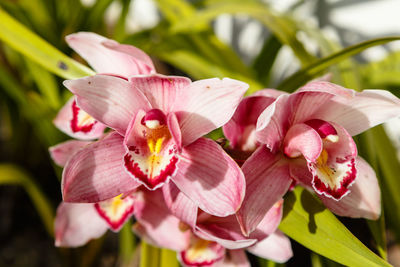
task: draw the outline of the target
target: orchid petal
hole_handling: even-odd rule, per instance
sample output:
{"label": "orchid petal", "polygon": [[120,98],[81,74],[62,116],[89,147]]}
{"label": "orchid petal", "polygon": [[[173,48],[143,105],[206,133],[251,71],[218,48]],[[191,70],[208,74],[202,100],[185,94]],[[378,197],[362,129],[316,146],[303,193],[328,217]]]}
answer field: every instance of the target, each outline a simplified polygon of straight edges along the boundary
{"label": "orchid petal", "polygon": [[281,199],[288,189],[292,181],[289,174],[289,166],[288,164],[281,154],[273,154],[268,149],[261,145],[244,164],[242,167],[243,172],[246,178],[246,195],[241,207],[237,214],[238,220],[241,225],[244,234],[248,235],[255,230],[257,226],[262,220],[270,209],[277,201]]}
{"label": "orchid petal", "polygon": [[282,218],[283,208],[283,199],[282,199],[277,202],[269,209],[267,213],[260,223],[258,225],[256,229],[250,234],[249,238],[253,238],[259,240],[259,241],[266,238],[267,237],[272,234],[276,231],[279,225]]}
{"label": "orchid petal", "polygon": [[349,134],[353,136],[388,120],[392,118],[400,116],[400,100],[388,91],[384,90],[365,90],[361,92],[356,92],[354,97],[350,98],[345,98],[335,97],[329,104],[324,107],[321,107],[318,113],[318,117],[324,120],[336,123],[345,128]]}
{"label": "orchid petal", "polygon": [[248,259],[244,250],[240,249],[236,250],[228,250],[226,251],[224,261],[216,265],[216,267],[251,267],[250,263]]}
{"label": "orchid petal", "polygon": [[167,116],[167,124],[171,135],[174,140],[178,150],[180,152],[182,148],[182,135],[176,115],[173,113],[169,113]]}
{"label": "orchid petal", "polygon": [[351,186],[350,190],[351,192],[339,201],[336,201],[330,198],[320,195],[319,196],[323,203],[333,212],[338,215],[356,218],[365,218],[375,220],[379,218],[381,210],[381,205],[380,201],[381,197],[378,181],[375,172],[367,162],[358,156],[356,163],[357,173],[356,182]]}
{"label": "orchid petal", "polygon": [[[74,97],[71,97],[68,102],[64,105],[53,122],[58,129],[70,136],[77,139],[86,140],[90,140],[98,138],[102,136],[106,126],[101,123],[96,121],[92,118],[84,111],[79,109],[76,105]],[[85,122],[90,121],[90,123],[85,125],[89,127],[81,127],[83,128],[76,127],[79,122],[78,118],[80,114],[84,114],[83,116],[87,118]]]}
{"label": "orchid petal", "polygon": [[296,92],[323,92],[327,93],[341,97],[350,99],[355,96],[355,91],[350,89],[345,88],[339,85],[325,81],[314,81],[308,83],[302,87],[297,90]]}
{"label": "orchid petal", "polygon": [[109,226],[114,232],[118,232],[124,224],[132,215],[134,211],[134,203],[135,199],[131,194],[123,198],[121,193],[121,195],[101,202],[95,203],[95,207],[99,215],[107,222]]}
{"label": "orchid petal", "polygon": [[290,259],[293,255],[289,238],[284,235],[283,233],[278,230],[265,239],[257,243],[253,246],[247,249],[251,253],[259,257],[269,259],[279,263],[283,263]]}
{"label": "orchid petal", "polygon": [[57,214],[55,220],[55,246],[60,247],[77,247],[86,244],[89,240],[97,238],[103,235],[107,231],[108,227],[106,223],[97,213],[94,204],[78,203],[66,203],[62,202],[57,209]]}
{"label": "orchid petal", "polygon": [[176,166],[178,159],[176,152],[177,148],[171,138],[169,130],[165,124],[155,129],[151,129],[142,124],[143,119],[146,114],[143,110],[139,110],[129,126],[124,141],[126,148],[126,152],[124,156],[124,166],[126,170],[131,176],[135,180],[143,185],[150,190],[154,190],[169,182],[170,177],[176,173]]}
{"label": "orchid petal", "polygon": [[213,215],[220,216],[226,216],[235,213],[241,205],[244,196],[245,184],[244,176],[239,167],[220,146],[210,139],[202,138],[183,148],[182,152],[179,156],[179,160],[177,164],[177,174],[171,178],[178,188],[196,204],[201,209]]}
{"label": "orchid petal", "polygon": [[168,183],[162,187],[165,203],[174,216],[175,216],[188,225],[192,228],[194,228],[196,224],[197,215],[198,209],[194,202],[186,196],[178,189],[174,183]]}
{"label": "orchid petal", "polygon": [[135,217],[139,223],[133,226],[133,230],[148,242],[156,246],[162,247],[178,251],[182,251],[188,247],[190,240],[191,231],[186,229],[181,230],[179,219],[172,215],[164,202],[164,200],[161,189],[154,191],[141,191],[138,196],[135,202]]}
{"label": "orchid petal", "polygon": [[256,132],[258,141],[267,145],[267,147],[274,151],[279,148],[283,139],[290,126],[299,123],[301,123],[313,118],[320,107],[325,107],[334,96],[335,95],[323,92],[300,92],[289,95],[282,95],[262,113],[261,114],[257,122],[257,128]]}
{"label": "orchid petal", "polygon": [[191,80],[185,77],[175,76],[167,76],[159,74],[154,74],[146,76],[138,77],[132,77],[130,81],[135,89],[141,91],[146,97],[151,104],[152,108],[156,108],[161,110],[167,114],[171,111],[172,107],[178,99],[183,90],[191,84]]}
{"label": "orchid petal", "polygon": [[50,155],[53,160],[58,166],[63,167],[71,157],[72,156],[80,149],[91,143],[92,142],[86,141],[74,140],[70,140],[56,145],[49,148]]}
{"label": "orchid petal", "polygon": [[125,171],[123,165],[123,157],[125,150],[123,143],[123,137],[116,132],[112,132],[103,139],[95,142],[78,151],[68,162],[65,167],[63,172],[62,189],[64,201],[71,202],[97,202],[114,197],[122,193],[132,190],[140,185],[131,178]]}
{"label": "orchid petal", "polygon": [[182,251],[178,254],[178,258],[182,265],[187,266],[191,266],[195,267],[200,266],[204,267],[209,266],[209,267],[213,266],[219,262],[224,258],[226,249],[220,244],[206,240],[200,239],[192,235],[190,246],[186,249]]}
{"label": "orchid petal", "polygon": [[182,142],[184,146],[193,142],[197,139],[215,129],[227,123],[232,116],[248,86],[248,85],[242,82],[226,78],[220,79],[215,78],[213,79],[200,80],[192,83],[184,90],[182,90],[182,94],[178,97],[173,110],[176,114],[180,123],[183,138]]}
{"label": "orchid petal", "polygon": [[150,104],[140,90],[135,90],[129,82],[120,78],[108,75],[95,75],[89,77],[73,80],[68,80],[64,81],[64,85],[71,91],[76,94],[77,104],[97,120],[116,130],[123,136],[131,120],[139,109],[150,109]]}
{"label": "orchid petal", "polygon": [[255,150],[256,146],[256,139],[251,137],[254,136],[255,128],[257,120],[262,111],[274,101],[274,98],[261,96],[251,96],[243,99],[240,103],[233,116],[229,122],[223,126],[223,130],[224,134],[229,141],[232,148],[236,148],[245,151],[251,151]]}
{"label": "orchid petal", "polygon": [[66,38],[68,45],[74,49],[79,54],[99,73],[108,73],[127,77],[140,74],[147,74],[154,71],[154,67],[149,57],[144,52],[137,48],[130,46],[118,44],[118,43],[114,41],[93,33],[87,32],[81,32],[69,35]]}
{"label": "orchid petal", "polygon": [[309,161],[314,162],[319,156],[322,150],[323,146],[321,138],[319,134],[314,129],[307,125],[303,123],[299,123],[292,126],[287,133],[284,140],[284,154],[291,158],[295,158],[302,155]]}
{"label": "orchid petal", "polygon": [[339,200],[347,194],[349,193],[349,188],[355,180],[356,176],[355,159],[357,155],[357,148],[352,138],[345,129],[338,125],[332,123],[337,133],[337,140],[334,142],[328,141],[324,141],[324,147],[318,159],[314,162],[308,162],[308,167],[313,176],[312,186],[317,193]]}

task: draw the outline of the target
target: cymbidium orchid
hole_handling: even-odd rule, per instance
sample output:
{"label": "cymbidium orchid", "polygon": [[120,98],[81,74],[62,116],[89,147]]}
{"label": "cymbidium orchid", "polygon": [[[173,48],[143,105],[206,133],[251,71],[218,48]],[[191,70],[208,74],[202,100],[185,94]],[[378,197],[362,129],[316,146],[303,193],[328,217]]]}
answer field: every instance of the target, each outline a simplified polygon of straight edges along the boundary
{"label": "cymbidium orchid", "polygon": [[[124,45],[96,34],[88,32],[82,32],[66,36],[67,44],[72,48],[90,64],[96,72],[125,77],[130,77],[134,75],[149,74],[155,72],[154,66],[149,56],[139,49],[132,46]],[[106,127],[105,125],[97,121],[91,116],[84,111],[77,105],[74,97],[72,97],[60,111],[54,121],[55,125],[63,132],[77,139],[90,140],[99,138],[103,133]]]}
{"label": "cymbidium orchid", "polygon": [[[141,191],[142,195],[138,199],[135,206],[137,222],[133,228],[135,232],[148,242],[156,246],[162,247],[174,250],[178,252],[178,258],[183,266],[250,266],[244,251],[245,249],[254,254],[261,257],[271,259],[278,262],[285,262],[292,256],[292,252],[289,239],[280,232],[276,230],[282,215],[282,201],[278,201],[270,210],[264,218],[257,229],[247,238],[242,235],[240,228],[234,215],[223,217],[216,217],[199,211],[195,224],[189,225],[172,215],[162,199],[163,197],[161,192],[159,190],[152,192]],[[191,209],[198,209],[192,206]]]}
{"label": "cymbidium orchid", "polygon": [[256,140],[262,144],[243,165],[242,169],[246,177],[247,187],[246,196],[242,206],[237,215],[244,233],[248,234],[254,230],[272,205],[286,193],[293,181],[314,189],[326,206],[339,215],[353,217],[378,218],[380,213],[380,191],[374,171],[364,160],[357,156],[356,146],[351,136],[358,134],[390,118],[400,116],[400,101],[389,92],[381,90],[365,90],[361,92],[356,92],[328,82],[311,82],[292,94],[282,94],[269,106],[263,111],[257,121],[256,132]]}
{"label": "cymbidium orchid", "polygon": [[[122,197],[122,195],[96,203],[68,203],[62,202],[58,207],[54,225],[55,231],[55,245],[63,247],[75,247],[84,245],[90,240],[101,236],[109,229],[115,232],[119,231],[125,222],[133,215],[134,209],[135,195],[133,193]],[[57,165],[63,167],[68,160],[80,149],[90,142],[73,140],[60,144],[49,149],[51,156]]]}
{"label": "cymbidium orchid", "polygon": [[166,76],[157,74],[137,76],[126,78],[102,74],[64,82],[65,86],[73,92],[80,107],[98,121],[115,130],[107,134],[104,138],[89,145],[76,153],[67,164],[63,173],[63,199],[68,202],[98,202],[132,190],[141,185],[153,191],[171,180],[182,191],[197,205],[205,211],[218,216],[224,216],[235,213],[240,206],[244,195],[244,177],[239,167],[215,142],[201,137],[226,123],[233,114],[241,98],[248,86],[244,83],[226,78],[222,80],[218,79],[210,79],[193,82],[184,77]]}

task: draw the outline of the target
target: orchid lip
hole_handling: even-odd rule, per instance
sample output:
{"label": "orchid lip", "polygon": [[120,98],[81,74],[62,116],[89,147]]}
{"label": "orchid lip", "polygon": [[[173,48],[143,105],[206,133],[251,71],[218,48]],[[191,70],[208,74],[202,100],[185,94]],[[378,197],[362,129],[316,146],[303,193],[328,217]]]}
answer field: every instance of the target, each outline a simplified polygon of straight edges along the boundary
{"label": "orchid lip", "polygon": [[87,133],[91,131],[93,127],[97,122],[96,120],[84,111],[79,108],[76,104],[75,100],[72,105],[72,112],[73,116],[70,122],[70,124],[71,128],[74,133],[79,132]]}
{"label": "orchid lip", "polygon": [[191,241],[191,245],[185,250],[180,252],[180,257],[183,262],[185,266],[213,266],[217,262],[223,259],[225,255],[225,248],[221,245],[215,242],[197,238],[198,237],[193,237]]}

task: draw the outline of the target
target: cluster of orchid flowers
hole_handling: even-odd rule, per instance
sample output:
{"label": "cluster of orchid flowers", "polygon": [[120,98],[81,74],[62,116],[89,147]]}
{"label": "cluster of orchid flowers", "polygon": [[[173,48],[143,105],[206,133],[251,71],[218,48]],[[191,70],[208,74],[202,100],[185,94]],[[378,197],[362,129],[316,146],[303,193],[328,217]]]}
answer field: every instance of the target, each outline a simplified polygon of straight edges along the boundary
{"label": "cluster of orchid flowers", "polygon": [[[57,127],[75,139],[49,148],[54,162],[63,167],[62,187],[63,201],[58,208],[55,224],[56,246],[76,247],[102,235],[109,229],[117,232],[132,215],[136,219],[132,230],[143,239],[156,246],[175,250],[182,265],[189,266],[249,266],[244,249],[257,256],[285,263],[292,255],[290,240],[277,229],[282,216],[283,196],[297,184],[314,191],[324,204],[336,215],[377,219],[380,214],[380,192],[375,173],[369,165],[357,155],[357,148],[351,137],[400,114],[400,100],[385,90],[366,90],[359,93],[325,81],[313,81],[291,94],[271,89],[265,89],[243,98],[248,87],[247,83],[227,78],[192,81],[188,78],[158,74],[149,56],[134,46],[123,45],[93,33],[80,32],[66,37],[68,44],[92,66],[97,75],[63,82],[74,95],[62,109],[54,122]],[[224,146],[203,136],[221,126],[229,144]]]}

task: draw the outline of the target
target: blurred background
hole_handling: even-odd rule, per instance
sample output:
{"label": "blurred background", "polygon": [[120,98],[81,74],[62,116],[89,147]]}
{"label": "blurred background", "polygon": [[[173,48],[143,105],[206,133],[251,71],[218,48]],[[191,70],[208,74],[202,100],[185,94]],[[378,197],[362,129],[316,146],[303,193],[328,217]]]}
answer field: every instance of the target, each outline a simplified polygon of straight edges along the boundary
{"label": "blurred background", "polygon": [[[198,0],[188,1],[170,0],[166,1],[138,0],[0,0],[0,8],[61,51],[84,64],[83,60],[66,45],[64,36],[79,31],[92,31],[123,43],[135,45],[149,54],[155,62],[157,71],[164,74],[185,75],[195,79],[214,77],[232,77],[249,83],[253,91],[262,88],[276,88],[289,76],[314,60],[331,54],[345,47],[378,37],[400,35],[400,21],[398,15],[400,0],[326,0],[226,1]],[[60,179],[62,170],[51,161],[48,152],[49,147],[69,138],[54,127],[51,121],[70,95],[62,85],[62,78],[56,76],[12,49],[0,40],[0,241],[0,266],[121,266],[118,235],[110,232],[105,236],[79,249],[56,249],[52,235],[52,221],[57,205],[61,202]],[[380,88],[390,90],[399,97],[400,77],[400,42],[393,42],[371,48],[329,69],[333,81],[350,88]],[[387,241],[389,262],[400,267],[400,250],[396,244],[398,227],[397,215],[400,211],[393,203],[399,200],[389,193],[384,196],[388,229]],[[290,266],[336,266],[340,265],[310,252],[299,244],[293,242],[295,256],[285,265]],[[362,220],[341,220],[362,241],[373,250],[374,246],[367,224]],[[385,126],[390,137],[391,155],[395,155],[400,147],[399,119],[395,119]],[[257,13],[248,8],[240,9],[241,4],[250,3],[263,3],[265,10]],[[210,9],[216,10],[214,16],[189,18]],[[388,175],[383,165],[372,164],[382,176]],[[359,142],[372,142],[368,134],[360,137]],[[250,259],[255,266],[262,266],[254,257]],[[398,160],[392,157],[395,166],[393,170],[398,170]],[[395,181],[391,184],[383,185],[383,189],[399,182]],[[297,88],[285,88],[290,92]],[[369,154],[361,148],[360,153]],[[298,51],[292,48],[300,45]]]}

